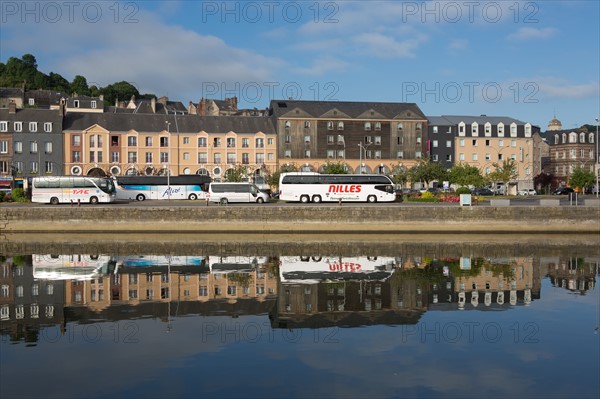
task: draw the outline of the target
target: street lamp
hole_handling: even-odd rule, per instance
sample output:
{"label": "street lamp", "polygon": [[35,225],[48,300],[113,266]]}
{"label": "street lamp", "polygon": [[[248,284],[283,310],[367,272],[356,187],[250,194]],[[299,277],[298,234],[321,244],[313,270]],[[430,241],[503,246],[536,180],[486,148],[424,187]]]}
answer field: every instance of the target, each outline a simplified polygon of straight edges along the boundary
{"label": "street lamp", "polygon": [[359,174],[363,174],[362,155],[362,151],[364,148],[365,154],[365,160],[366,158],[366,149],[372,144],[370,143],[365,146],[361,145],[363,144],[361,143],[358,144],[359,148]]}

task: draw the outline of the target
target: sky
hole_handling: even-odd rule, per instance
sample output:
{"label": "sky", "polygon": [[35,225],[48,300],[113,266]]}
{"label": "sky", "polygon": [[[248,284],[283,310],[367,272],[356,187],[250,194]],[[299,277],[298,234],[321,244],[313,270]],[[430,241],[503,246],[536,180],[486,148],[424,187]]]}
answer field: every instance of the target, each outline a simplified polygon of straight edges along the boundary
{"label": "sky", "polygon": [[71,82],[75,75],[84,75],[90,85],[105,86],[123,79],[136,86],[140,93],[151,93],[187,104],[205,98],[220,99],[237,96],[239,108],[267,108],[273,99],[403,102],[416,103],[426,115],[480,115],[509,116],[545,128],[555,115],[566,129],[594,123],[600,112],[600,1],[588,1],[291,1],[5,1],[0,1],[0,62],[29,53],[36,57],[39,69],[45,73],[57,72]]}

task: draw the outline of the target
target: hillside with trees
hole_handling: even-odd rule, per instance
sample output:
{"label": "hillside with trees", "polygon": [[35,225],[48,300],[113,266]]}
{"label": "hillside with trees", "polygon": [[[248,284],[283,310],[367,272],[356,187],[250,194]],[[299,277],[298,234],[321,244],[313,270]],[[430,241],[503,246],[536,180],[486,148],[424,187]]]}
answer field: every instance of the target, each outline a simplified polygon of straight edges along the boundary
{"label": "hillside with trees", "polygon": [[80,75],[76,75],[71,82],[58,73],[52,72],[48,74],[39,71],[36,58],[31,54],[25,54],[20,59],[15,57],[10,57],[5,64],[0,61],[0,87],[21,88],[25,83],[25,89],[32,90],[39,89],[55,91],[65,93],[69,96],[76,92],[79,95],[84,95],[97,97],[103,94],[105,105],[113,105],[116,99],[125,100],[129,100],[133,94],[137,98],[150,98],[155,97],[154,94],[145,94],[141,95],[136,87],[125,81],[116,82],[103,87],[99,87],[95,85],[89,86],[86,77]]}

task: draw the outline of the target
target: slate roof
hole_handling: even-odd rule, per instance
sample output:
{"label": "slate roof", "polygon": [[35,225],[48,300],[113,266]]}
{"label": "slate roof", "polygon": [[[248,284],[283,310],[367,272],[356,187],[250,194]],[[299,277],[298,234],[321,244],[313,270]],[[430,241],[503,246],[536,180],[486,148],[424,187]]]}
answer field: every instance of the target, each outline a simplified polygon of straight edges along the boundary
{"label": "slate roof", "polygon": [[[41,123],[46,122],[51,122],[54,124],[53,131],[61,131],[60,127],[62,122],[62,118],[58,110],[41,109],[33,108],[25,108],[21,109],[17,108],[15,114],[10,114],[8,108],[0,109],[0,121],[6,121],[37,122]],[[27,124],[23,122],[23,132],[29,132],[29,128]],[[42,127],[38,126],[37,132],[44,132]]]}
{"label": "slate roof", "polygon": [[96,124],[112,132],[125,132],[131,130],[145,133],[150,132],[154,133],[166,130],[167,126],[165,122],[170,122],[169,128],[171,132],[188,133],[196,133],[202,131],[209,133],[226,133],[232,131],[236,133],[249,133],[253,134],[260,131],[266,134],[275,134],[275,130],[270,118],[262,117],[211,116],[181,115],[115,113],[104,113],[100,114],[80,112],[82,113],[68,113],[65,118],[63,130],[68,131],[82,131]]}
{"label": "slate roof", "polygon": [[410,111],[415,119],[426,119],[425,115],[415,103],[397,103],[375,102],[325,101],[284,100],[283,100],[272,100],[270,104],[270,115],[277,117],[282,117],[287,113],[297,108],[302,110],[315,118],[317,118],[332,110],[336,109],[352,118],[356,118],[368,111],[372,110],[380,114],[385,118],[392,119],[402,112]]}
{"label": "slate roof", "polygon": [[428,116],[429,124],[432,125],[457,125],[461,122],[467,124],[471,124],[475,122],[482,125],[488,122],[493,125],[501,123],[508,125],[514,122],[518,125],[524,125],[527,123],[510,117],[502,116],[494,116],[482,115],[478,116],[460,115],[444,115],[440,116]]}

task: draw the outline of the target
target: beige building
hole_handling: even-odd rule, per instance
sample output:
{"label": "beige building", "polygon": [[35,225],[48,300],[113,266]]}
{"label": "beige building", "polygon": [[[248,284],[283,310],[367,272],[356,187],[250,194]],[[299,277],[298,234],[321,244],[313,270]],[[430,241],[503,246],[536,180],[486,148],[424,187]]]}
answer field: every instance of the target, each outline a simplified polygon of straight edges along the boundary
{"label": "beige building", "polygon": [[70,113],[66,115],[64,131],[65,169],[73,175],[166,175],[169,170],[172,175],[205,174],[217,181],[222,179],[228,169],[241,165],[246,167],[248,175],[265,173],[275,170],[277,141],[270,119],[262,117],[237,117],[213,116],[110,113],[98,114]]}

